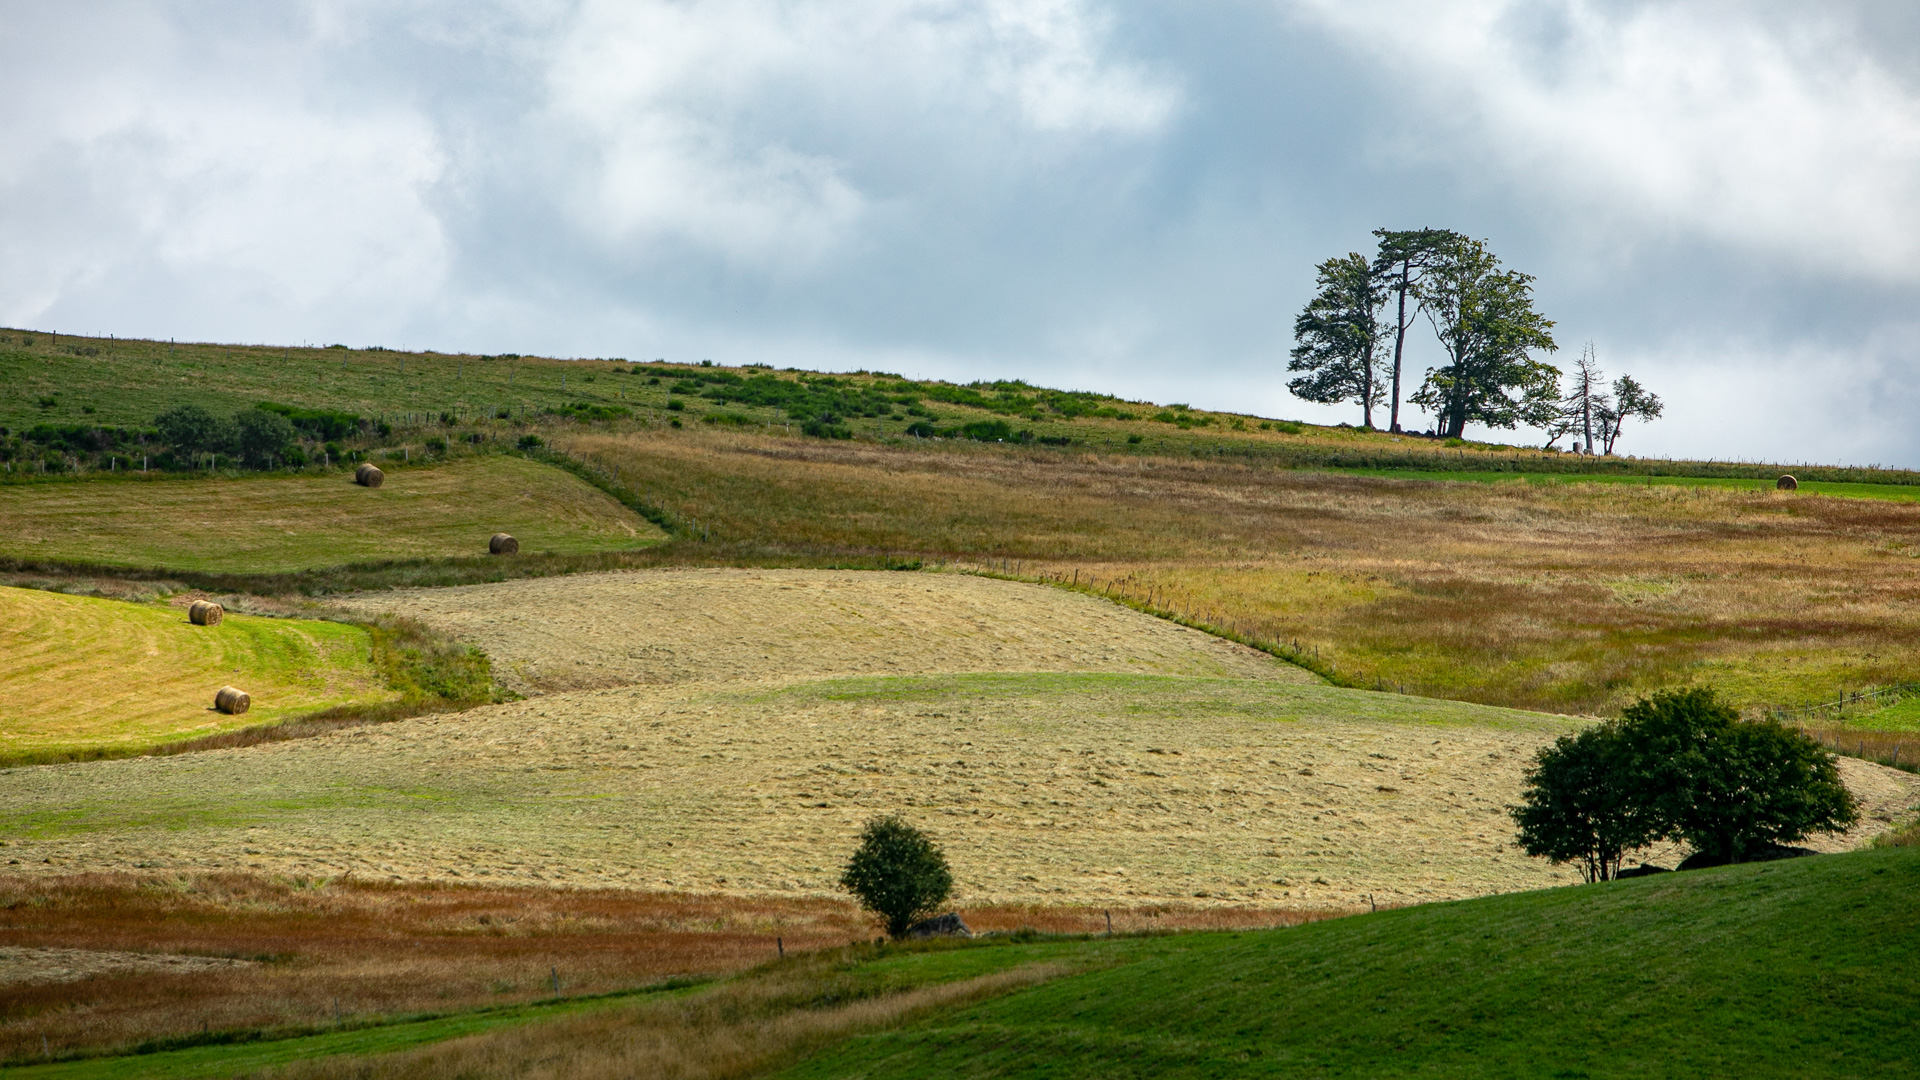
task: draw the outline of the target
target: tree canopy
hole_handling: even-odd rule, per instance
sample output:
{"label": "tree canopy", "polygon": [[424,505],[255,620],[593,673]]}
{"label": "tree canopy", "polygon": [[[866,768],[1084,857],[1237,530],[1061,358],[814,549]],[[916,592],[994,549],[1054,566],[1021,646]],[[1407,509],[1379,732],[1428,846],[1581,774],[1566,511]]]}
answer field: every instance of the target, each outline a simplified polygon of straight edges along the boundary
{"label": "tree canopy", "polygon": [[1384,332],[1379,318],[1388,294],[1370,261],[1356,252],[1322,262],[1317,269],[1318,291],[1295,321],[1296,346],[1292,349],[1288,371],[1304,373],[1287,383],[1291,392],[1302,399],[1319,403],[1355,402],[1361,405],[1364,427],[1373,428],[1372,410],[1384,397],[1377,356]]}
{"label": "tree canopy", "polygon": [[1553,323],[1534,309],[1530,275],[1500,268],[1500,263],[1482,241],[1460,238],[1446,245],[1441,263],[1427,275],[1421,287],[1422,305],[1448,358],[1446,364],[1430,369],[1414,401],[1438,417],[1442,434],[1459,438],[1469,422],[1497,428],[1511,428],[1540,412],[1538,405],[1558,396],[1558,368],[1533,358],[1534,350],[1554,351],[1557,347],[1550,333]]}
{"label": "tree canopy", "polygon": [[1843,830],[1857,820],[1857,806],[1839,777],[1833,756],[1804,734],[1772,721],[1745,721],[1708,688],[1661,692],[1627,707],[1621,717],[1561,738],[1540,752],[1527,775],[1521,804],[1511,809],[1524,851],[1556,862],[1579,862],[1589,882],[1616,877],[1624,852],[1660,839],[1682,840],[1694,849],[1697,861],[1709,864],[1747,861],[1818,832]]}
{"label": "tree canopy", "polygon": [[952,876],[943,853],[926,835],[899,816],[885,816],[869,821],[862,833],[861,842],[842,873],[841,883],[866,909],[882,917],[890,936],[899,937],[915,922],[930,915],[951,894]]}

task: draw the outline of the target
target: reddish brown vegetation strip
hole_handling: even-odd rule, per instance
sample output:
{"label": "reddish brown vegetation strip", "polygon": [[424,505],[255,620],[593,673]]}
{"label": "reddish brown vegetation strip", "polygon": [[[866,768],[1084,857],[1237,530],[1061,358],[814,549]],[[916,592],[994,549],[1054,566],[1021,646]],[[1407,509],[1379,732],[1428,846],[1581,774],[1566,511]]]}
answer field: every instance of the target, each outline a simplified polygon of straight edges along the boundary
{"label": "reddish brown vegetation strip", "polygon": [[[245,959],[259,963],[216,970],[103,972],[79,981],[0,984],[0,1062],[41,1054],[43,1036],[53,1053],[224,1031],[305,1027],[344,1018],[454,1011],[550,997],[556,974],[563,994],[588,994],[639,986],[676,976],[735,972],[774,958],[777,936],[789,950],[813,950],[873,936],[873,925],[847,903],[818,899],[765,900],[605,890],[589,891],[303,881],[232,875],[166,878],[99,874],[0,882],[0,946]],[[1326,914],[1161,907],[1112,910],[1115,931],[1249,927],[1298,922]],[[977,931],[1104,932],[1107,913],[1099,909],[1007,906],[964,912]]]}

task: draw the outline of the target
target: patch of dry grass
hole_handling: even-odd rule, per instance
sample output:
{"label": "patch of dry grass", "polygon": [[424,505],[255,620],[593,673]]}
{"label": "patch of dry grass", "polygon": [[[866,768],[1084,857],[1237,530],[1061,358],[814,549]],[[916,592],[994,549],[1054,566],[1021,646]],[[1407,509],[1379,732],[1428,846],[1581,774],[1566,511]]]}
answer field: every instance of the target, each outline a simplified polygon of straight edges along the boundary
{"label": "patch of dry grass", "polygon": [[[41,1054],[42,1040],[54,1055],[214,1033],[296,1030],[342,1022],[521,1003],[553,995],[556,973],[562,996],[603,993],[685,976],[721,975],[746,970],[777,957],[776,937],[793,958],[873,937],[874,925],[845,900],[363,882],[351,878],[307,879],[229,873],[206,875],[89,874],[40,878],[0,877],[0,1061]],[[1110,909],[1014,905],[965,909],[965,919],[980,933],[1032,928],[1048,933],[1100,933],[1111,916],[1116,932],[1239,928],[1297,923],[1323,913],[1163,905]]]}
{"label": "patch of dry grass", "polygon": [[347,610],[368,609],[420,621],[482,647],[502,682],[523,693],[645,684],[765,680],[870,673],[1088,671],[1215,676],[1316,682],[1311,674],[1253,650],[1091,597],[970,575],[769,569],[680,569],[613,572],[449,588],[368,593],[341,601]]}
{"label": "patch of dry grass", "polygon": [[1920,680],[1920,507],[1909,503],[1717,488],[1606,483],[1444,482],[1291,471],[1233,460],[1080,454],[979,445],[926,447],[818,442],[743,433],[643,433],[574,437],[564,445],[678,515],[696,517],[713,533],[710,556],[749,561],[792,552],[909,555],[1100,578],[1185,611],[1212,612],[1267,639],[1302,642],[1353,685],[1399,687],[1411,693],[1558,711],[1605,712],[1660,686],[1713,682],[1744,706],[1829,700],[1839,688]]}

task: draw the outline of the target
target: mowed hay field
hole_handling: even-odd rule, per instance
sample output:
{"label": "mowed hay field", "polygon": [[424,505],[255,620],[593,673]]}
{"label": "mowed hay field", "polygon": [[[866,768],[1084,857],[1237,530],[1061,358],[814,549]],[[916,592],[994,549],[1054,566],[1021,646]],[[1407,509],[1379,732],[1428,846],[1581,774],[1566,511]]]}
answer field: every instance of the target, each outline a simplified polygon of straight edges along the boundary
{"label": "mowed hay field", "polygon": [[380,488],[360,487],[344,472],[323,475],[140,479],[0,486],[0,557],[77,561],[113,566],[235,573],[294,571],[381,560],[486,555],[488,537],[499,530],[515,534],[523,552],[578,553],[632,549],[664,540],[660,530],[603,493],[560,469],[511,455],[491,455],[433,467],[393,468]]}
{"label": "mowed hay field", "polygon": [[[954,863],[960,903],[1219,903],[1335,907],[1442,899],[1571,882],[1573,874],[1515,852],[1507,814],[1528,754],[1577,722],[1536,714],[1271,680],[1057,673],[860,678],[755,686],[686,685],[577,691],[245,750],[0,771],[0,838],[23,873],[129,870],[256,873],[799,896],[832,895],[840,864],[869,816],[899,811],[932,831]],[[1867,803],[1867,824],[1828,847],[1853,846],[1920,802],[1920,777],[1846,760],[1843,774]]]}
{"label": "mowed hay field", "polygon": [[446,588],[394,590],[348,597],[344,606],[411,617],[481,647],[491,657],[496,678],[520,693],[662,683],[755,680],[874,673],[1087,671],[1216,676],[1318,682],[1317,676],[1255,650],[1082,594],[965,574],[711,568],[606,572]]}
{"label": "mowed hay field", "polygon": [[699,518],[723,553],[793,550],[908,553],[1092,578],[1162,606],[1216,615],[1266,639],[1301,642],[1352,684],[1554,712],[1607,713],[1663,685],[1714,684],[1743,707],[1830,701],[1840,689],[1920,680],[1920,506],[1905,502],[1694,486],[1616,483],[1448,482],[1281,469],[1224,456],[1150,457],[980,445],[879,445],[688,430],[574,437],[563,444],[673,511]]}
{"label": "mowed hay field", "polygon": [[[266,618],[229,614],[217,627],[191,625],[184,604],[141,604],[0,586],[0,759],[86,750],[139,748],[278,720],[342,704],[386,701],[393,697],[371,665],[371,644],[366,630],[339,622]],[[212,710],[214,694],[224,683],[239,686],[253,697],[249,712],[234,717]]]}

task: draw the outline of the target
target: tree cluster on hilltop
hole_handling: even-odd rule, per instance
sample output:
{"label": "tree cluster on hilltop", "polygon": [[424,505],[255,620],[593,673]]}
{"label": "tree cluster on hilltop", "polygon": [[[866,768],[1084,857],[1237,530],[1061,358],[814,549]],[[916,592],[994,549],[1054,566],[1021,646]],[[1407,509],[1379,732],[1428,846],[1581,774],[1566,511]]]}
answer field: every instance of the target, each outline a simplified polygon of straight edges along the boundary
{"label": "tree cluster on hilltop", "polygon": [[1363,428],[1374,429],[1374,409],[1388,405],[1390,431],[1399,432],[1407,333],[1423,313],[1445,353],[1445,363],[1428,368],[1420,386],[1404,399],[1436,416],[1435,434],[1459,439],[1469,423],[1507,430],[1522,425],[1546,431],[1548,449],[1568,433],[1581,432],[1580,451],[1610,453],[1627,419],[1650,420],[1662,414],[1662,402],[1628,375],[1605,389],[1592,344],[1584,350],[1567,389],[1562,386],[1562,371],[1536,354],[1557,352],[1552,322],[1534,308],[1532,276],[1505,268],[1484,242],[1445,229],[1377,230],[1378,248],[1372,259],[1356,252],[1326,260],[1317,267],[1316,292],[1296,319],[1288,387],[1298,398],[1319,403],[1353,402],[1361,406]]}

